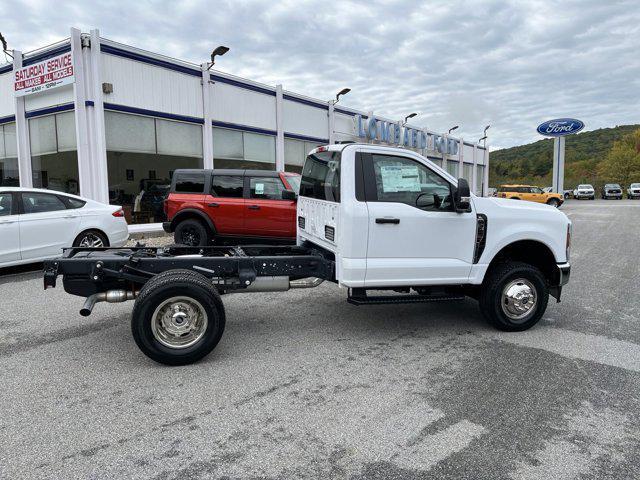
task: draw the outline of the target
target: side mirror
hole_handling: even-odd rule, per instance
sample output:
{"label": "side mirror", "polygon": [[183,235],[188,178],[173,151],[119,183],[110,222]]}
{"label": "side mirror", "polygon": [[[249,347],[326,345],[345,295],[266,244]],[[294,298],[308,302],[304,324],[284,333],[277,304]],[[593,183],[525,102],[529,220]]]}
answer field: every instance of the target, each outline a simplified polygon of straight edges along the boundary
{"label": "side mirror", "polygon": [[294,191],[290,190],[283,190],[282,193],[282,199],[285,200],[293,201],[297,200],[297,195]]}
{"label": "side mirror", "polygon": [[470,189],[467,180],[463,178],[458,178],[458,186],[454,189],[453,198],[454,207],[456,212],[460,213],[469,212],[471,207],[470,205],[471,199]]}

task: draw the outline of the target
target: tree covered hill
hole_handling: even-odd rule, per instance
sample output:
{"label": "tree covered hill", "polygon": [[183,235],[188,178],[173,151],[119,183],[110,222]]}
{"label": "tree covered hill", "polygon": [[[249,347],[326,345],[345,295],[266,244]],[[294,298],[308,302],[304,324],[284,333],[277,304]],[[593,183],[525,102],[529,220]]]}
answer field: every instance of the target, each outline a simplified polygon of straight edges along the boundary
{"label": "tree covered hill", "polygon": [[[590,183],[597,187],[613,179],[603,178],[598,174],[598,166],[605,159],[612,148],[614,142],[638,129],[640,125],[623,125],[610,128],[605,128],[571,135],[566,138],[565,155],[565,189],[574,187],[579,183]],[[543,139],[530,144],[493,151],[490,155],[490,171],[489,184],[492,188],[504,183],[522,183],[538,185],[543,187],[552,185],[553,147],[553,139]]]}

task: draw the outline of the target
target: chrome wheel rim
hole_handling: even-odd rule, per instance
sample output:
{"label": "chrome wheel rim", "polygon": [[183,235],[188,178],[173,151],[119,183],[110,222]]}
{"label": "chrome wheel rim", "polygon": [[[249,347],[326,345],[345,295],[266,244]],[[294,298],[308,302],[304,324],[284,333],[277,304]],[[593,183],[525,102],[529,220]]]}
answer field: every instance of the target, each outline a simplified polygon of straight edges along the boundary
{"label": "chrome wheel rim", "polygon": [[174,349],[182,349],[190,347],[202,339],[208,326],[208,317],[203,305],[191,297],[171,297],[160,304],[154,311],[151,322],[152,332],[156,340],[165,346]]}
{"label": "chrome wheel rim", "polygon": [[508,283],[503,289],[501,299],[501,304],[503,312],[509,319],[515,322],[522,321],[534,310],[537,304],[537,291],[534,285],[529,281],[523,278],[519,278]]}
{"label": "chrome wheel rim", "polygon": [[97,235],[92,233],[88,233],[84,235],[79,244],[80,247],[89,248],[100,248],[104,247],[104,243],[102,239]]}

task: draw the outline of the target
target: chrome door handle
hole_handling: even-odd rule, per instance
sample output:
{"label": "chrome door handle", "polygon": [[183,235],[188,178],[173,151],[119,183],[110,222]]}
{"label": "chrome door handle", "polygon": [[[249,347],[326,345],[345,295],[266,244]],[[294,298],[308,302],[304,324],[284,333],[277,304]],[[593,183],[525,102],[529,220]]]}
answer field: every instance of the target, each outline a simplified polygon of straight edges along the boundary
{"label": "chrome door handle", "polygon": [[260,210],[260,206],[256,205],[250,205],[249,207],[248,205],[248,209],[255,210]]}
{"label": "chrome door handle", "polygon": [[207,205],[208,207],[212,207],[216,208],[220,206],[219,205],[218,203],[208,203]]}

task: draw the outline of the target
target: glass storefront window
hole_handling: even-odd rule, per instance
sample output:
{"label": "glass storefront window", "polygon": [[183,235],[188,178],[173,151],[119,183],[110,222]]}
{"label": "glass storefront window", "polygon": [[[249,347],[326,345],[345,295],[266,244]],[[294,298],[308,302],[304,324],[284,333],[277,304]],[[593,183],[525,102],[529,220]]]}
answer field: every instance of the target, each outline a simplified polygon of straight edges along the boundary
{"label": "glass storefront window", "polygon": [[15,123],[0,125],[0,186],[19,186],[18,160],[17,155],[17,149],[16,130]]}
{"label": "glass storefront window", "polygon": [[244,169],[275,170],[275,136],[246,132],[224,128],[213,127],[213,141],[214,169]]}
{"label": "glass storefront window", "polygon": [[34,188],[45,188],[79,195],[79,180],[74,111],[73,111],[29,119],[29,132]]}
{"label": "glass storefront window", "polygon": [[464,178],[468,181],[469,185],[473,185],[472,184],[473,164],[465,163],[463,165],[463,178]]}
{"label": "glass storefront window", "polygon": [[285,138],[284,151],[285,171],[292,172],[301,173],[304,162],[308,153],[319,146],[320,144],[312,142],[307,142],[293,139]]}
{"label": "glass storefront window", "polygon": [[166,220],[163,204],[169,190],[173,173],[176,169],[195,168],[203,168],[202,125],[108,111],[105,114],[105,121],[110,204],[122,205],[127,223],[156,223]]}
{"label": "glass storefront window", "polygon": [[476,194],[482,196],[484,195],[484,176],[485,166],[483,165],[477,165],[477,173]]}
{"label": "glass storefront window", "polygon": [[456,160],[447,160],[447,172],[453,176],[457,178],[458,178],[458,170],[459,162]]}

